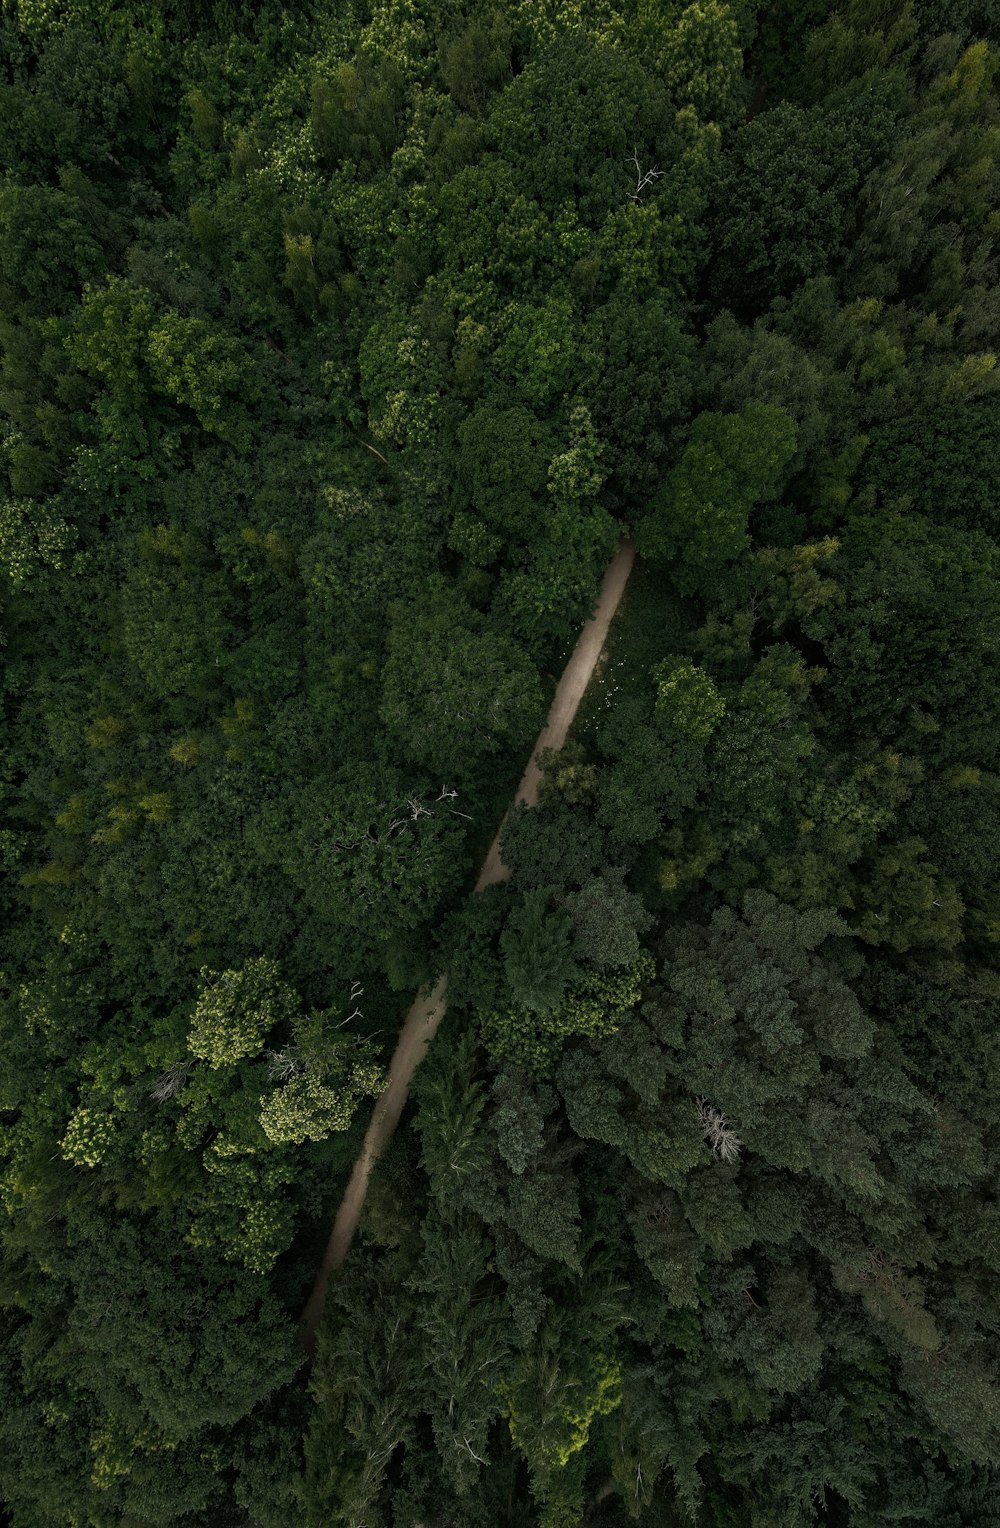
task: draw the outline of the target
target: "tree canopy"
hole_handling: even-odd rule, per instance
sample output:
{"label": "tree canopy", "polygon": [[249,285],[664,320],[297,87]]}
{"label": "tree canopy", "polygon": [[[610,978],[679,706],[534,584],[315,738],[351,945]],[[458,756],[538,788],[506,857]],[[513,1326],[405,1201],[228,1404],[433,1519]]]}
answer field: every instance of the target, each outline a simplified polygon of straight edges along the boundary
{"label": "tree canopy", "polygon": [[[0,1518],[14,1528],[293,1528],[852,1528],[990,1525],[1000,1499],[998,849],[1000,13],[992,0],[365,0],[73,0],[7,0],[0,15]],[[330,1291],[307,1384],[299,1318],[409,1004],[447,974],[449,1008],[367,1189],[359,1235]],[[565,665],[623,535],[640,555],[565,747],[541,752],[538,805],[511,805]],[[476,872],[497,830],[509,879],[473,894]]]}

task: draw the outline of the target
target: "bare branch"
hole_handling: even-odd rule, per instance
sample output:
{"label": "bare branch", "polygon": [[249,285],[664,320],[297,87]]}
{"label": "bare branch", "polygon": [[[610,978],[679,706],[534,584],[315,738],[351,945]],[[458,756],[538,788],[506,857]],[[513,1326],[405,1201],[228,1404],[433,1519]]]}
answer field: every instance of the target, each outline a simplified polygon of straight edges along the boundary
{"label": "bare branch", "polygon": [[157,1080],[149,1092],[149,1096],[155,1103],[162,1103],[176,1096],[190,1072],[193,1062],[190,1058],[186,1058],[176,1063],[165,1071]]}
{"label": "bare branch", "polygon": [[270,1050],[267,1052],[269,1073],[276,1081],[285,1081],[305,1070],[306,1063],[302,1060],[295,1047],[286,1047],[279,1051]]}
{"label": "bare branch", "polygon": [[655,167],[643,172],[639,161],[637,149],[634,149],[633,156],[627,162],[634,165],[637,179],[635,188],[629,194],[629,198],[633,205],[639,205],[642,194],[657,178],[661,178],[664,173]]}
{"label": "bare branch", "polygon": [[704,1138],[711,1147],[717,1160],[731,1162],[739,1160],[743,1144],[735,1129],[720,1110],[704,1099],[699,1098],[695,1100],[695,1109],[701,1125]]}
{"label": "bare branch", "polygon": [[487,1464],[487,1460],[476,1454],[467,1438],[463,1438],[461,1443],[455,1438],[455,1446],[460,1448],[464,1445],[467,1450],[475,1461],[483,1465]]}

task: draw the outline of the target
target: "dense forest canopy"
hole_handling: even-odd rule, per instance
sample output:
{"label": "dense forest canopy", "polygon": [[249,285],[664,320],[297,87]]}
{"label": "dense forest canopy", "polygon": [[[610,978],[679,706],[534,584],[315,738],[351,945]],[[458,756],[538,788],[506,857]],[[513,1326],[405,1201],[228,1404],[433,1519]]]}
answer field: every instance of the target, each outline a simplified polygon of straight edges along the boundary
{"label": "dense forest canopy", "polygon": [[[1000,688],[1000,7],[986,0],[269,0],[4,0],[0,9],[0,898],[0,1491],[12,1527],[343,1528],[871,1528],[1000,1524],[1000,897]],[[409,1001],[446,971],[451,1003],[394,1140],[372,1177],[359,1237],[330,1296],[308,1385],[298,1318]],[[609,558],[625,533],[641,558],[570,742],[545,765],[541,804],[505,819],[506,883],[469,895]]]}

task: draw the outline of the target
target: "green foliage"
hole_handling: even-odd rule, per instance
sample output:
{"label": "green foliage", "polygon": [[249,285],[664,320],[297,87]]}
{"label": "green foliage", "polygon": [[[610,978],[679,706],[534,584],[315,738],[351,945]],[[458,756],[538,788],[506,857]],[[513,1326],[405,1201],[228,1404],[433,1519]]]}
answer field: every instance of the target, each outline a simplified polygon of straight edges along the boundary
{"label": "green foliage", "polygon": [[288,1022],[294,1011],[294,996],[279,977],[277,963],[261,957],[238,971],[214,972],[204,969],[201,973],[201,990],[194,1011],[188,1042],[190,1051],[216,1069],[259,1054],[266,1038],[275,1026]]}
{"label": "green foliage", "polygon": [[[1000,1463],[997,1159],[997,662],[998,16],[988,0],[728,0],[331,6],[20,1],[0,20],[0,576],[3,628],[0,878],[0,1496],[14,1528],[113,1523],[573,1528],[582,1523],[796,1528],[991,1522]],[[310,1390],[296,1384],[299,1310],[413,988],[446,976],[450,1011],[415,1079],[412,1112],[375,1168],[350,1258],[332,1283]],[[508,811],[501,840],[510,881],[467,895],[616,543],[631,527],[642,557],[568,742],[541,754],[541,805]]]}
{"label": "green foliage", "polygon": [[627,156],[633,152],[633,137],[645,148],[672,122],[673,115],[663,85],[626,51],[580,28],[560,28],[545,46],[533,49],[527,65],[495,102],[489,118],[490,131],[504,157],[519,172],[522,193],[553,209],[575,200],[584,224],[597,225],[613,205],[620,204],[631,188]]}
{"label": "green foliage", "polygon": [[184,319],[166,313],[159,324],[150,331],[147,342],[150,367],[154,385],[171,399],[191,409],[202,428],[242,447],[249,445],[249,424],[233,405],[233,398],[244,391],[247,373],[246,357],[231,337],[213,334],[209,325],[200,319]]}
{"label": "green foliage", "polygon": [[[373,1061],[370,1046],[365,1046],[360,1056],[333,1054],[332,1058],[308,1058],[298,1064],[307,1067],[305,1071],[293,1072],[290,1078],[267,1099],[261,1110],[260,1124],[269,1141],[275,1145],[301,1145],[305,1140],[321,1141],[332,1132],[346,1130],[350,1125],[362,1097],[377,1097],[384,1083],[384,1071]],[[274,1066],[281,1067],[280,1058]]]}
{"label": "green foliage", "polygon": [[652,922],[639,897],[624,888],[624,870],[618,867],[584,881],[580,890],[570,898],[569,904],[574,926],[574,948],[581,957],[598,968],[631,966],[639,955],[639,936],[649,929]]}
{"label": "green foliage", "polygon": [[[576,1036],[595,1037],[615,1033],[632,1007],[639,1001],[643,984],[652,974],[653,964],[647,952],[641,950],[625,971],[614,975],[590,973],[566,987],[567,975],[560,973],[559,996],[554,996],[556,984],[550,977],[542,992],[547,1004],[542,1009],[523,1001],[520,1007],[481,1015],[483,1041],[494,1058],[521,1066],[532,1076],[548,1074],[566,1041]],[[538,998],[537,987],[529,995]]]}
{"label": "green foliage", "polygon": [[463,110],[475,112],[483,109],[492,93],[510,77],[510,34],[509,25],[502,13],[495,11],[473,21],[461,34],[442,47],[440,61],[441,75],[450,95]]}
{"label": "green foliage", "polygon": [[588,324],[586,347],[592,352],[593,380],[589,388],[594,423],[609,464],[609,497],[614,494],[623,505],[639,504],[656,489],[679,431],[688,418],[694,371],[694,343],[667,301],[660,297],[644,302],[613,300],[597,306]]}
{"label": "green foliage", "polygon": [[0,507],[0,567],[9,588],[15,593],[25,586],[29,587],[42,577],[46,566],[60,571],[65,565],[67,552],[72,545],[72,531],[65,521],[55,513],[52,503],[44,501],[6,500]]}
{"label": "green foliage", "polygon": [[657,686],[655,708],[671,729],[695,742],[702,743],[707,741],[725,710],[725,703],[709,676],[702,670],[684,659],[665,659],[653,670]]}
{"label": "green foliage", "polygon": [[386,57],[377,61],[363,56],[355,63],[341,63],[334,72],[332,79],[317,78],[313,83],[310,125],[315,152],[324,168],[333,169],[347,159],[362,173],[370,173],[384,166],[399,141],[399,130],[404,91],[404,79],[396,61]]}
{"label": "green foliage", "polygon": [[508,984],[514,1000],[533,1012],[544,1014],[556,1008],[561,1001],[567,984],[577,973],[570,951],[570,922],[565,913],[549,913],[548,908],[549,894],[543,887],[527,894],[519,906],[510,915],[501,940]]}
{"label": "green foliage", "polygon": [[[388,1318],[388,1300],[377,1264],[371,1257],[353,1262],[347,1282],[339,1285],[322,1332],[314,1382],[317,1405],[305,1441],[305,1469],[300,1488],[300,1503],[307,1522],[351,1523],[367,1512],[376,1497],[382,1473],[396,1446],[411,1437],[411,1410],[419,1375],[419,1354],[411,1319]],[[366,1314],[363,1323],[358,1321],[359,1308]]]}
{"label": "green foliage", "polygon": [[[932,759],[992,759],[998,724],[989,694],[977,683],[982,664],[991,662],[1000,629],[1000,599],[995,543],[981,533],[935,525],[917,515],[880,524],[876,542],[872,523],[858,522],[841,565],[850,594],[832,622],[821,617],[811,622],[812,630],[824,631],[834,665],[829,696],[842,723],[849,714],[854,728],[874,730]],[[874,686],[879,692],[877,722]]]}
{"label": "green foliage", "polygon": [[980,400],[960,406],[944,407],[931,413],[903,418],[872,433],[864,464],[864,478],[883,502],[896,502],[907,497],[922,515],[962,529],[980,529],[995,537],[1000,527],[996,518],[996,488],[997,474],[995,420],[996,408],[991,400]]}
{"label": "green foliage", "polygon": [[[785,101],[742,127],[719,191],[721,208],[740,203],[737,213],[722,222],[715,288],[722,306],[758,308],[829,268],[845,250],[853,200],[865,176],[892,150],[896,133],[896,115],[904,92],[900,76],[889,72],[864,75],[839,95],[806,110]],[[751,184],[758,188],[754,197],[745,194]]]}
{"label": "green foliage", "polygon": [[78,296],[82,286],[100,273],[105,259],[82,200],[62,189],[8,183],[0,187],[0,258],[4,275],[0,281],[0,300],[6,313],[20,311],[44,317],[56,307],[63,308]]}
{"label": "green foliage", "polygon": [[523,650],[507,636],[495,630],[479,612],[466,606],[456,591],[440,581],[428,585],[415,605],[393,607],[380,717],[393,734],[399,737],[405,756],[433,773],[454,779],[459,758],[466,769],[476,764],[482,752],[504,746],[518,746],[534,733],[541,709],[541,693],[537,674]]}
{"label": "green foliage", "polygon": [[750,511],[757,502],[777,495],[785,468],[796,450],[796,427],[784,412],[767,404],[751,403],[738,415],[700,414],[692,427],[690,439],[678,463],[658,493],[640,528],[638,545],[642,554],[669,568],[678,588],[685,593],[709,593],[720,572],[749,546],[748,527]]}
{"label": "green foliage", "polygon": [[691,105],[701,118],[717,121],[727,126],[735,125],[745,101],[745,82],[742,76],[742,56],[738,45],[739,29],[733,6],[709,0],[700,0],[681,11],[675,25],[649,37],[657,67],[678,106]]}
{"label": "green foliage", "polygon": [[[525,1359],[521,1372],[501,1389],[513,1440],[525,1455],[533,1475],[544,1479],[567,1464],[572,1455],[585,1445],[595,1418],[612,1412],[621,1401],[620,1371],[615,1362],[600,1354],[594,1355],[589,1373],[564,1375],[556,1362],[541,1349]],[[543,1410],[536,1403],[540,1396],[545,1398]]]}

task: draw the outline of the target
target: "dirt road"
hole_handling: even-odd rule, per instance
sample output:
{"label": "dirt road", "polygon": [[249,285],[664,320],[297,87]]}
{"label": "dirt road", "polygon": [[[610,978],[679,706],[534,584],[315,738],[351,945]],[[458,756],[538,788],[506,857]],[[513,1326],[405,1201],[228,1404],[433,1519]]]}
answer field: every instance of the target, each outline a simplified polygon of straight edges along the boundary
{"label": "dirt road", "polygon": [[[446,1011],[447,978],[442,975],[429,995],[417,998],[406,1015],[389,1068],[387,1085],[374,1107],[372,1118],[336,1217],[318,1276],[302,1314],[303,1344],[310,1362],[315,1354],[316,1334],[330,1277],[343,1265],[361,1214],[370,1172],[398,1124],[412,1079]],[[634,544],[624,538],[606,571],[594,616],[584,625],[555,692],[546,723],[535,744],[514,799],[531,807],[536,804],[541,775],[536,756],[545,748],[561,749],[596,665],[634,562]],[[499,829],[482,864],[474,890],[509,879],[511,872],[500,857],[500,833]]]}

